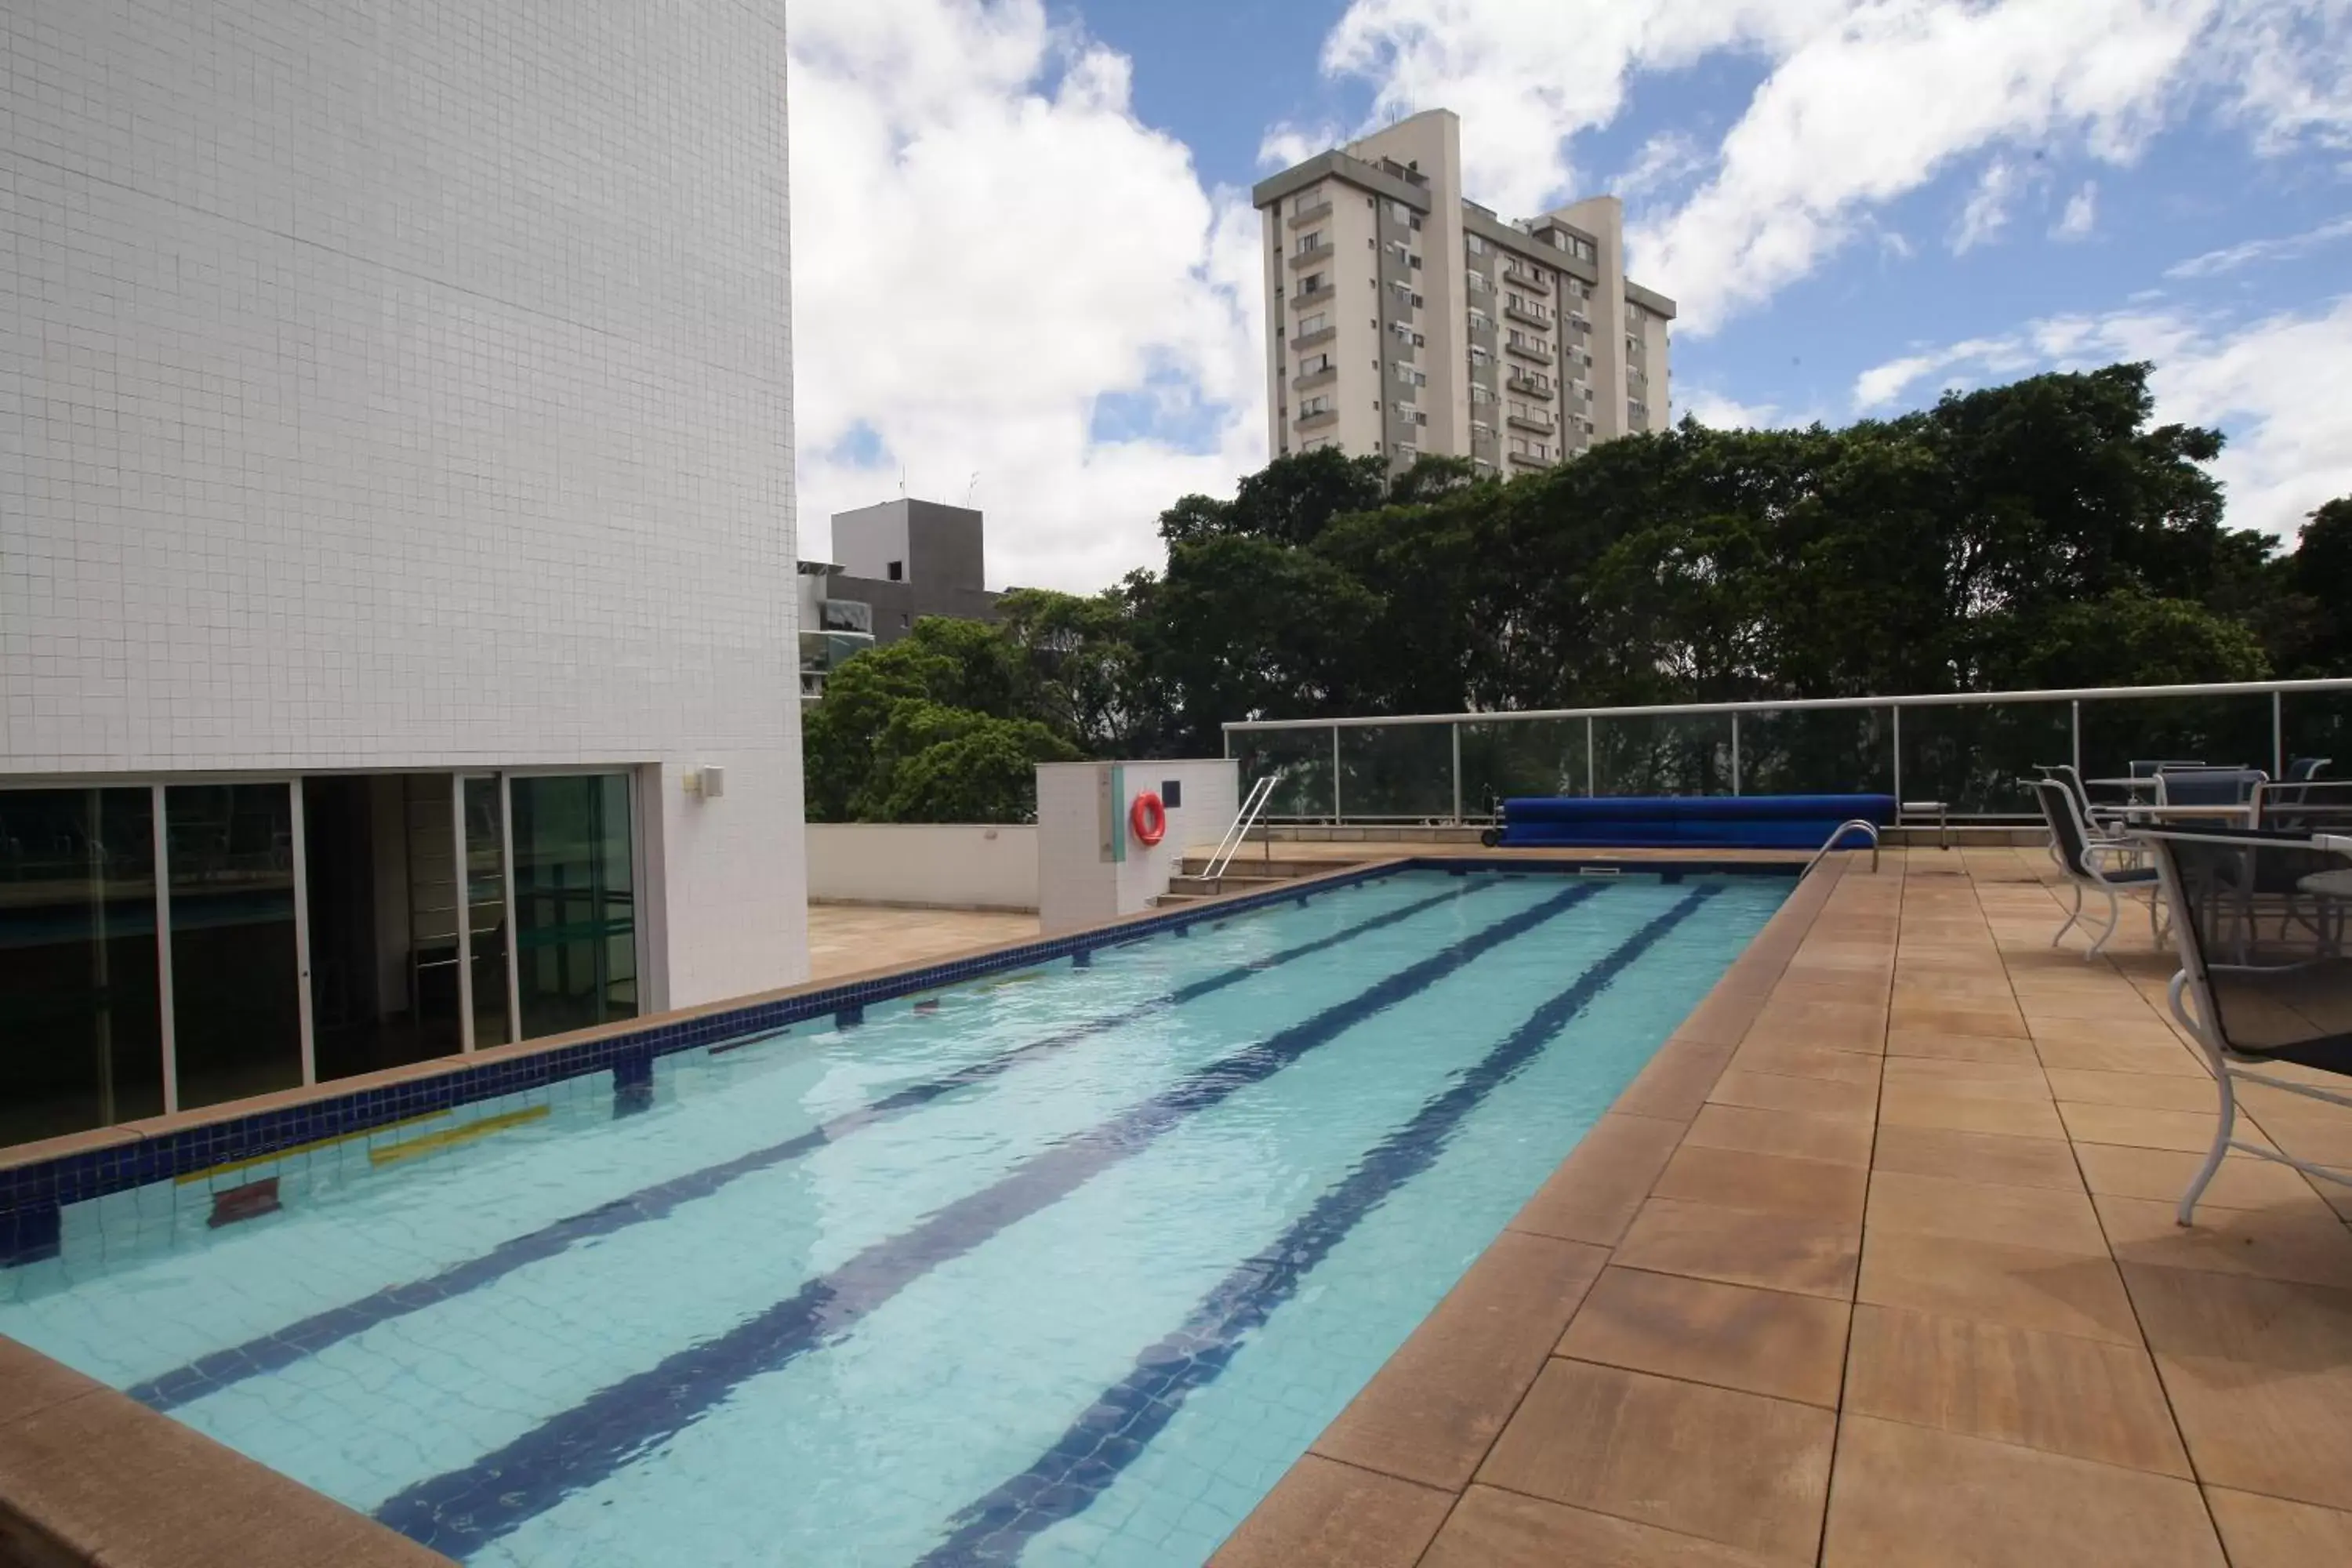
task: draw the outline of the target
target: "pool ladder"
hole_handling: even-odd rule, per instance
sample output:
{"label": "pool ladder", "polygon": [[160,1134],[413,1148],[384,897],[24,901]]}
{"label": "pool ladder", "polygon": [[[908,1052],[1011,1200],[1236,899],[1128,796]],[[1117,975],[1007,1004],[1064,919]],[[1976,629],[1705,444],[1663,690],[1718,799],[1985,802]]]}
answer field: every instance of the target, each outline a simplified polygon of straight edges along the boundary
{"label": "pool ladder", "polygon": [[1872,869],[1874,874],[1879,867],[1879,832],[1877,825],[1867,819],[1854,818],[1842,823],[1807,863],[1800,875],[1800,881],[1821,863],[1848,832],[1858,829],[1867,836],[1872,856]]}

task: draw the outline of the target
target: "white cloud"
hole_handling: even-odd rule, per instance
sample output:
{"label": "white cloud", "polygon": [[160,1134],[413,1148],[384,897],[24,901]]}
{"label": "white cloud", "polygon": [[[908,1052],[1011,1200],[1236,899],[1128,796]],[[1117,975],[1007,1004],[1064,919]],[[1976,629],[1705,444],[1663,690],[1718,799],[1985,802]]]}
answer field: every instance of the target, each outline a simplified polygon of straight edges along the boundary
{"label": "white cloud", "polygon": [[2313,311],[2282,313],[2233,326],[2164,306],[2122,310],[2099,316],[2048,318],[2003,337],[1973,340],[1891,361],[1864,373],[1853,388],[1858,411],[1898,403],[1924,382],[1948,388],[2048,369],[2077,370],[2122,360],[2154,362],[2151,382],[2158,420],[2221,427],[2231,438],[2212,469],[2227,489],[2231,523],[2289,536],[2319,503],[2352,492],[2352,406],[2339,397],[2343,364],[2352,358],[2352,294]]}
{"label": "white cloud", "polygon": [[1702,389],[1686,392],[1682,398],[1682,406],[1699,425],[1720,430],[1799,428],[1822,420],[1820,411],[1791,412],[1768,403],[1747,403]]}
{"label": "white cloud", "polygon": [[1261,141],[1257,156],[1260,168],[1276,172],[1341,145],[1349,139],[1342,129],[1329,124],[1305,126],[1285,121],[1269,128]]}
{"label": "white cloud", "polygon": [[2097,182],[2088,180],[2069,200],[2058,223],[2052,231],[2053,237],[2064,241],[2078,241],[2090,237],[2096,226]]}
{"label": "white cloud", "polygon": [[1699,141],[1682,132],[1666,132],[1649,138],[1631,166],[1608,183],[1610,191],[1630,201],[1685,184],[1706,170],[1710,160]]}
{"label": "white cloud", "polygon": [[2007,224],[2010,204],[2023,182],[2016,165],[1998,157],[1985,168],[1964,209],[1951,241],[1955,254],[1962,254],[1995,237]]}
{"label": "white cloud", "polygon": [[1373,83],[1376,119],[1441,105],[1462,112],[1465,173],[1474,195],[1510,212],[1535,213],[1574,190],[1573,137],[1615,120],[1634,74],[1675,68],[1726,50],[1763,57],[1769,73],[1711,156],[1712,174],[1683,202],[1636,224],[1635,270],[1681,302],[1683,330],[1702,334],[1805,276],[1853,238],[1874,232],[1870,216],[1969,158],[2059,145],[2111,163],[2129,163],[2158,128],[2218,105],[2273,153],[2305,142],[2352,145],[2352,74],[2343,65],[2352,37],[2352,0],[1354,0],[1326,42],[1325,68]]}
{"label": "white cloud", "polygon": [[[908,493],[959,502],[970,492],[989,515],[990,581],[1093,589],[1159,556],[1156,513],[1186,490],[1223,492],[1265,459],[1259,221],[1244,193],[1205,190],[1181,144],[1139,123],[1129,109],[1128,61],[1071,30],[1050,26],[1039,0],[805,0],[793,10],[791,109],[799,508],[803,555],[824,553],[829,513],[897,495],[903,468]],[[1097,440],[1092,428],[1101,399],[1139,399],[1141,432]]]}
{"label": "white cloud", "polygon": [[2338,239],[2352,237],[2352,216],[2346,216],[2294,236],[2249,241],[2203,253],[2168,268],[2165,276],[2173,279],[2193,279],[2220,275],[2256,262],[2294,259]]}

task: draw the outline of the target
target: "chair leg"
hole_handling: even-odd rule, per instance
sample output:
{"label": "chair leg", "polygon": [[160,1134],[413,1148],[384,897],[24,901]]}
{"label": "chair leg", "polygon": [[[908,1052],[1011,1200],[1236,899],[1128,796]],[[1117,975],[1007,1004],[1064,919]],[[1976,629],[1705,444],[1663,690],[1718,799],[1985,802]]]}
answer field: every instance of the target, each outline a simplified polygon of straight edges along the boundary
{"label": "chair leg", "polygon": [[2081,920],[2083,909],[2083,896],[2081,883],[2071,883],[2074,900],[2073,910],[2053,936],[2051,944],[2053,948],[2059,945],[2067,932]]}
{"label": "chair leg", "polygon": [[2114,936],[2120,921],[2120,910],[2116,896],[2112,889],[2104,889],[2107,900],[2108,912],[2105,927],[2085,952],[2085,962],[2099,956],[2108,940]]}
{"label": "chair leg", "polygon": [[2219,1169],[2227,1152],[2233,1135],[2235,1109],[2234,1085],[2225,1066],[2218,1074],[2221,1101],[2214,1141],[2205,1161],[2181,1200],[2177,1215],[2177,1223],[2184,1227],[2191,1225],[2195,1206]]}

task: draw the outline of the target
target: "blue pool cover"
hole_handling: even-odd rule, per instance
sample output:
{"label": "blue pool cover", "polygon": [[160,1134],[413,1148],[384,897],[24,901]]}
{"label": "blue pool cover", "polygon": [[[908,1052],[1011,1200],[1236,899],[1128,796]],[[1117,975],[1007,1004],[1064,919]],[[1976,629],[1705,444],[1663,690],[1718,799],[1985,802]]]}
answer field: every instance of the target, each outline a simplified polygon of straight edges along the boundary
{"label": "blue pool cover", "polygon": [[1507,847],[1776,847],[1817,848],[1842,822],[1862,817],[1882,826],[1894,819],[1897,803],[1892,795],[1825,794],[1820,795],[1679,797],[1520,797],[1505,801],[1502,844]]}

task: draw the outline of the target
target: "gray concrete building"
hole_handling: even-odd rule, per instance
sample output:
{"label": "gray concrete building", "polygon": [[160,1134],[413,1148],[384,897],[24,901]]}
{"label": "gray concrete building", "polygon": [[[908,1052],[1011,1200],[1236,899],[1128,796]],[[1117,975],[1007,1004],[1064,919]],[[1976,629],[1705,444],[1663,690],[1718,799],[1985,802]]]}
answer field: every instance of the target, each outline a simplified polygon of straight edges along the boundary
{"label": "gray concrete building", "polygon": [[993,622],[999,595],[984,587],[984,528],[982,511],[912,499],[901,499],[833,515],[834,562],[801,562],[802,696],[812,700],[822,696],[825,678],[834,667],[865,647],[887,645],[908,634],[916,621],[927,616]]}
{"label": "gray concrete building", "polygon": [[1334,445],[1351,455],[1381,454],[1401,468],[1423,454],[1469,457],[1486,473],[1540,469],[1616,436],[1664,428],[1669,422],[1669,332],[1675,303],[1625,277],[1621,203],[1614,196],[1596,196],[1516,223],[1462,195],[1459,119],[1436,109],[1271,176],[1253,190],[1264,221],[1271,451],[1277,457]]}

